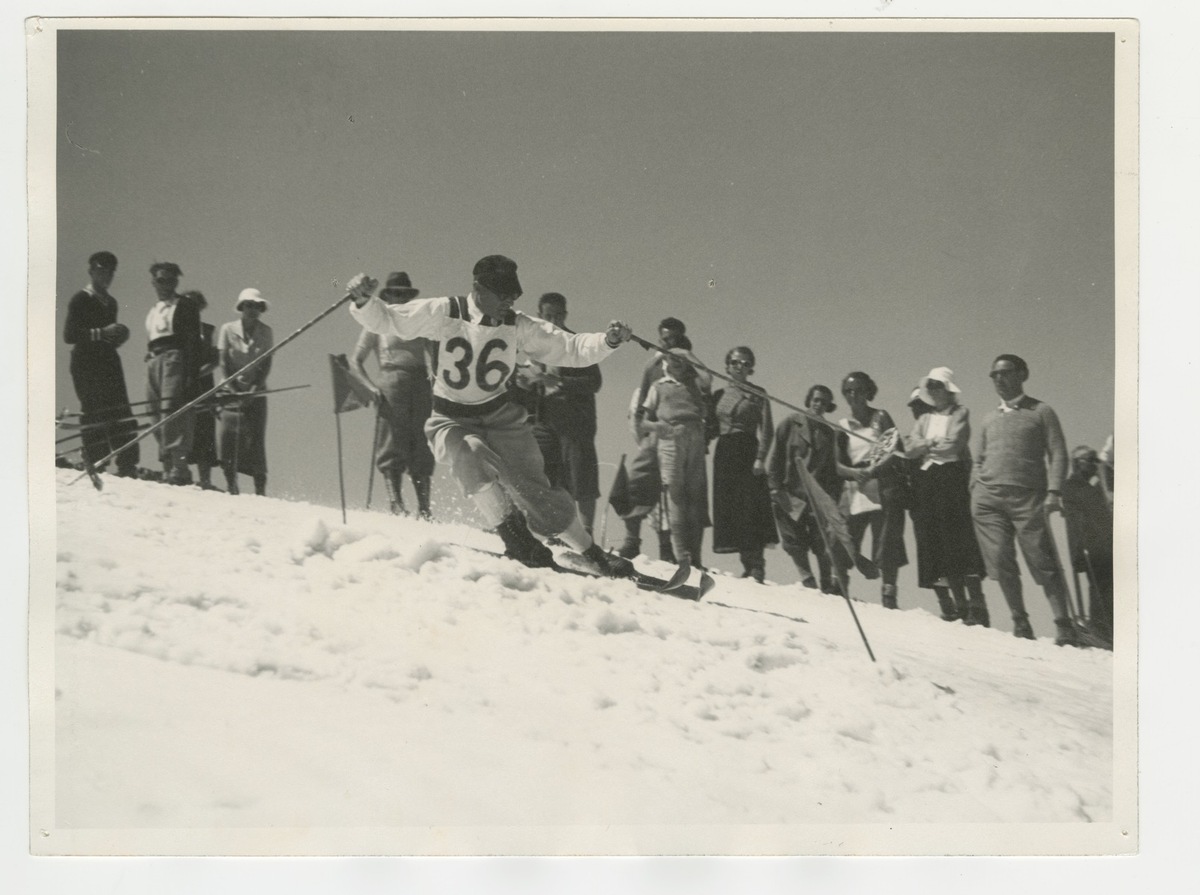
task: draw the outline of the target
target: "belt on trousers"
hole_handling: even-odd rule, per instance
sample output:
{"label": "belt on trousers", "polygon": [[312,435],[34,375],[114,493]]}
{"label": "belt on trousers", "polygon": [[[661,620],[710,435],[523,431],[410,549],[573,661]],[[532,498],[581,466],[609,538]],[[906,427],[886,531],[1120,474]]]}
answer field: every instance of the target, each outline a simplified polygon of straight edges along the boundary
{"label": "belt on trousers", "polygon": [[509,399],[508,393],[504,392],[494,398],[480,404],[463,404],[446,399],[439,396],[433,396],[433,409],[442,415],[454,418],[467,417],[471,418],[484,416],[498,409],[508,403]]}

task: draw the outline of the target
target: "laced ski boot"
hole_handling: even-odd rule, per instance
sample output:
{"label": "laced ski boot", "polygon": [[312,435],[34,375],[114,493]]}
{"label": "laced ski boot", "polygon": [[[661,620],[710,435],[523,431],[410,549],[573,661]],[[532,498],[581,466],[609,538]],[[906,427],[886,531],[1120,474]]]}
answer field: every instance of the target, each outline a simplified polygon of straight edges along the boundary
{"label": "laced ski boot", "polygon": [[1025,639],[1034,640],[1035,636],[1029,619],[1027,613],[1019,616],[1014,616],[1013,621],[1014,622],[1013,633],[1014,637]]}
{"label": "laced ski boot", "polygon": [[1080,644],[1078,632],[1073,622],[1070,618],[1056,618],[1055,622],[1057,629],[1057,634],[1055,640],[1056,646],[1068,646],[1079,647]]}
{"label": "laced ski boot", "polygon": [[505,545],[505,555],[529,567],[536,568],[548,568],[556,566],[552,552],[531,533],[522,514],[513,511],[495,528]]}
{"label": "laced ski boot", "polygon": [[898,609],[897,599],[898,595],[898,587],[894,584],[883,584],[881,591],[881,601],[884,608],[891,609]]}
{"label": "laced ski boot", "polygon": [[432,521],[432,517],[430,509],[431,478],[427,476],[413,476],[412,479],[418,502],[418,517],[425,521]]}
{"label": "laced ski boot", "polygon": [[264,474],[257,474],[252,477],[256,496],[266,496],[266,488],[267,476]]}
{"label": "laced ski boot", "polygon": [[621,578],[633,576],[635,570],[633,564],[626,558],[606,552],[597,544],[593,542],[581,555],[598,574],[612,578]]}
{"label": "laced ski boot", "polygon": [[384,482],[389,501],[389,512],[393,515],[407,515],[401,492],[401,474],[388,469],[383,475]]}

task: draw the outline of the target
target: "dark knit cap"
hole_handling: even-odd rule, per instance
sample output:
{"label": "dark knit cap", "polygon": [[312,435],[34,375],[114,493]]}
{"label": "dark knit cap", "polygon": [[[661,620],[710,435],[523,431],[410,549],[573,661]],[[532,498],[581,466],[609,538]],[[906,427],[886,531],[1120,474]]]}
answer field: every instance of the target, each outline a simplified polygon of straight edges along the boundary
{"label": "dark knit cap", "polygon": [[111,271],[117,270],[118,262],[116,257],[113,253],[106,251],[100,251],[91,255],[88,260],[89,267]]}
{"label": "dark knit cap", "polygon": [[473,269],[473,275],[476,282],[493,292],[506,296],[520,296],[523,290],[516,274],[517,266],[516,262],[506,256],[498,255],[490,255],[478,260]]}

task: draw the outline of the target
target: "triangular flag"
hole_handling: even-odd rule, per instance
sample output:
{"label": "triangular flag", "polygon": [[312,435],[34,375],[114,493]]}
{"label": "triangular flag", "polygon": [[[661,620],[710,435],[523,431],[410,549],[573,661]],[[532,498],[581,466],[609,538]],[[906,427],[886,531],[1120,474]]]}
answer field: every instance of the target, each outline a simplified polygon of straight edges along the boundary
{"label": "triangular flag", "polygon": [[334,413],[341,413],[368,406],[373,403],[373,394],[370,388],[350,370],[346,356],[329,354],[331,367],[334,399]]}

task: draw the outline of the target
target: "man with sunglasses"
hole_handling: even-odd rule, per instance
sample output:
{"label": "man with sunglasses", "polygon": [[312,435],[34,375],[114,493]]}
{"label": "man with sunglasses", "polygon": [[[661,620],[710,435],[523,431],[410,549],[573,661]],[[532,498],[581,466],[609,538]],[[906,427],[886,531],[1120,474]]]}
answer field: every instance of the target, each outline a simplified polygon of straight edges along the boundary
{"label": "man with sunglasses", "polygon": [[1054,614],[1057,629],[1056,644],[1079,646],[1078,634],[1070,615],[1067,587],[1049,530],[1048,513],[1062,511],[1060,493],[1067,470],[1067,445],[1057,416],[1049,404],[1024,394],[1023,386],[1029,375],[1029,367],[1021,357],[1003,353],[994,360],[990,375],[1002,403],[984,419],[971,487],[971,505],[975,531],[989,577],[998,581],[1013,617],[1015,637],[1034,638],[1023,600],[1022,585],[1014,546],[1018,543],[1033,579],[1043,587]]}
{"label": "man with sunglasses", "polygon": [[534,568],[554,566],[553,554],[529,529],[546,539],[556,537],[581,554],[596,573],[617,577],[630,575],[634,569],[627,560],[605,553],[590,537],[569,492],[549,482],[527,412],[510,398],[507,386],[514,373],[519,352],[536,361],[552,366],[585,367],[604,359],[633,334],[623,322],[612,321],[605,332],[575,334],[512,309],[522,292],[515,262],[503,255],[488,255],[475,263],[470,295],[420,299],[390,305],[372,295],[378,282],[362,273],[349,280],[353,319],[372,332],[409,339],[425,337],[439,345],[432,413],[424,429],[438,463],[448,463],[463,492],[474,500],[489,527],[494,527],[504,542],[506,555]]}
{"label": "man with sunglasses", "polygon": [[[174,262],[155,262],[149,269],[157,299],[145,320],[148,341],[147,366],[147,396],[153,424],[174,412],[192,397],[202,359],[202,333],[199,307],[191,297],[178,295],[176,291],[182,271]],[[191,484],[192,479],[188,464],[193,438],[194,414],[190,410],[156,431],[164,481],[178,485]]]}

